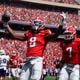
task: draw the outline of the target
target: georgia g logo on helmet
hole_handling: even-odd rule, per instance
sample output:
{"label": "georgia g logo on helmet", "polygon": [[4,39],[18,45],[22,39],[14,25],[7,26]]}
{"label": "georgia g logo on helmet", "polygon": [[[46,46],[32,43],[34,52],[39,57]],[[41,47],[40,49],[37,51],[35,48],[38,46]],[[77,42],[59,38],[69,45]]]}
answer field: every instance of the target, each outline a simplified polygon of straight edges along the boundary
{"label": "georgia g logo on helmet", "polygon": [[64,40],[71,40],[75,39],[76,35],[76,29],[75,31],[74,27],[70,26],[68,27],[67,27],[65,31],[63,33],[64,36]]}

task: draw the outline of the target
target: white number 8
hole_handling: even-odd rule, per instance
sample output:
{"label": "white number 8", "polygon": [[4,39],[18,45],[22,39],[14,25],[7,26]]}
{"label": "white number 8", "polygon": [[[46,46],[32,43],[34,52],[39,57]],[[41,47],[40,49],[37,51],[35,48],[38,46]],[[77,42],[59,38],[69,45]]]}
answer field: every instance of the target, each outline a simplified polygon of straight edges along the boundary
{"label": "white number 8", "polygon": [[36,45],[36,37],[31,37],[30,40],[30,47],[35,47]]}

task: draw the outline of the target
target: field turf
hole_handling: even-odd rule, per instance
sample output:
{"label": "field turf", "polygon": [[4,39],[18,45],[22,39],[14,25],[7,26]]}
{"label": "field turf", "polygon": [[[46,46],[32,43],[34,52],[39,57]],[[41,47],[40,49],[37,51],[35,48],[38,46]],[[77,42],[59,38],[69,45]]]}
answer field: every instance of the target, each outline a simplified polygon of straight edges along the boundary
{"label": "field turf", "polygon": [[44,79],[47,80],[55,80],[56,78],[52,76],[48,76]]}
{"label": "field turf", "polygon": [[[47,76],[46,75],[45,80],[55,80],[55,77],[51,76]],[[6,79],[4,80],[13,80],[10,78],[6,77]]]}

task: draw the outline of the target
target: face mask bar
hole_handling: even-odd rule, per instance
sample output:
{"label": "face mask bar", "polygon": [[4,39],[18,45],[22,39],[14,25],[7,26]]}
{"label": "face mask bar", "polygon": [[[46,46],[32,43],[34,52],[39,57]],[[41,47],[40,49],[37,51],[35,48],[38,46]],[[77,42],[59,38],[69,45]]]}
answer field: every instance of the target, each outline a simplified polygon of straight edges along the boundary
{"label": "face mask bar", "polygon": [[65,40],[69,40],[73,39],[73,34],[69,33],[65,33],[64,35],[65,37],[64,38]]}
{"label": "face mask bar", "polygon": [[42,23],[39,21],[33,21],[33,24],[36,26],[42,26]]}

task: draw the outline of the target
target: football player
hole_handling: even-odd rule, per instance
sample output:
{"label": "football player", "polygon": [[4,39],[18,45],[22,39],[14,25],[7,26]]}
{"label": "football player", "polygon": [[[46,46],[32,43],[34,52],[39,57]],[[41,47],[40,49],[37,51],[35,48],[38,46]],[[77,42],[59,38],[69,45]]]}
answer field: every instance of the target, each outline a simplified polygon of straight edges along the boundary
{"label": "football player", "polygon": [[8,64],[10,71],[11,77],[12,75],[12,80],[17,80],[19,78],[20,68],[20,64],[22,61],[22,60],[19,56],[14,50],[10,55],[10,58]]}
{"label": "football player", "polygon": [[12,30],[9,26],[10,25],[6,25],[7,27],[8,33],[9,31],[12,35],[13,36],[18,39],[23,39],[27,40],[27,46],[28,46],[26,54],[26,59],[25,63],[22,68],[22,72],[20,76],[20,80],[29,80],[30,77],[31,79],[32,80],[40,80],[42,72],[43,58],[43,52],[45,45],[45,38],[44,40],[45,36],[46,36],[52,33],[51,32],[49,29],[44,29],[44,19],[40,17],[36,17],[32,22],[32,26],[33,25],[31,30],[27,30],[26,32],[22,33],[17,33]]}
{"label": "football player", "polygon": [[46,62],[44,60],[43,62],[43,70],[42,79],[40,80],[45,80],[46,76],[47,76],[46,66]]}
{"label": "football player", "polygon": [[69,26],[69,28],[68,26],[64,32],[63,31],[64,39],[61,43],[61,46],[63,51],[62,55],[63,53],[62,60],[63,62],[64,60],[64,64],[63,67],[62,67],[60,72],[59,75],[59,79],[57,80],[79,80],[79,57],[80,51],[79,53],[80,49],[80,38],[77,38],[76,35],[76,30],[71,26]]}
{"label": "football player", "polygon": [[9,57],[3,49],[1,49],[0,52],[0,80],[5,80],[5,77],[7,73],[6,74],[7,68],[7,64],[9,60]]}

